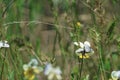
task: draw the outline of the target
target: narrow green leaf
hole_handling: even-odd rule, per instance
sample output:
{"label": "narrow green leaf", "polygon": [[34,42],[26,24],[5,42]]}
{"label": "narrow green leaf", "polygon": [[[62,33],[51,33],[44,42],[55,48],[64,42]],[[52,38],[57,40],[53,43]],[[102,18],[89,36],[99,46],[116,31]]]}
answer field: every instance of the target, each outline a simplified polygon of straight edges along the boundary
{"label": "narrow green leaf", "polygon": [[108,27],[109,27],[107,32],[108,38],[112,38],[112,35],[114,31],[114,29],[116,25],[116,21],[114,21],[111,23],[110,24]]}

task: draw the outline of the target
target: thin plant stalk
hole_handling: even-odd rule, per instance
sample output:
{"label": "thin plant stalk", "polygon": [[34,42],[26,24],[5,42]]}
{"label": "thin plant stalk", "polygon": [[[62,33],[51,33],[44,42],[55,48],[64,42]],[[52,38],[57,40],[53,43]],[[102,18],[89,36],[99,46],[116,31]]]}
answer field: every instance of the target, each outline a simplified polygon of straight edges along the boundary
{"label": "thin plant stalk", "polygon": [[2,63],[2,67],[1,71],[2,69],[0,76],[1,80],[2,80],[2,75],[4,71],[4,67],[6,56],[6,49],[5,52],[5,57],[4,55]]}
{"label": "thin plant stalk", "polygon": [[105,73],[103,60],[102,55],[102,46],[103,45],[99,44],[99,54],[100,66],[100,70],[102,74],[103,72],[103,76],[104,80],[105,80]]}
{"label": "thin plant stalk", "polygon": [[[78,61],[79,61],[79,71],[81,71],[79,72],[79,77],[78,78],[81,79],[81,76],[82,76],[82,69],[83,69],[83,54],[82,54],[82,59],[81,59],[78,57]],[[81,61],[80,61],[81,60]]]}

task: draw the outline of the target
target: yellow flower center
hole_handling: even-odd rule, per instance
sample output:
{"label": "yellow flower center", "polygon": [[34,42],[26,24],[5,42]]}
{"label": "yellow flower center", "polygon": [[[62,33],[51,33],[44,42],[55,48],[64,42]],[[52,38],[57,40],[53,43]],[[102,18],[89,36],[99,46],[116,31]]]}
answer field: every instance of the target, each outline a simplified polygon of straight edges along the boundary
{"label": "yellow flower center", "polygon": [[24,75],[26,79],[31,80],[33,80],[35,78],[34,69],[30,68],[28,70],[24,71]]}
{"label": "yellow flower center", "polygon": [[85,58],[85,59],[90,57],[86,52],[84,55],[82,54],[77,55],[80,57],[78,58]]}

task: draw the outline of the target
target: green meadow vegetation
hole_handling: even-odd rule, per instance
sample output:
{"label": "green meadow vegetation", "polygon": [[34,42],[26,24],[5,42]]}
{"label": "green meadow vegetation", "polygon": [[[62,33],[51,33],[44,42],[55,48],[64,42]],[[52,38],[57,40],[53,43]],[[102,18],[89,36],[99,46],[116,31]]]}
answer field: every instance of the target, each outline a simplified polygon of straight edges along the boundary
{"label": "green meadow vegetation", "polygon": [[120,80],[120,72],[114,72],[120,70],[120,12],[120,0],[0,0],[0,80]]}

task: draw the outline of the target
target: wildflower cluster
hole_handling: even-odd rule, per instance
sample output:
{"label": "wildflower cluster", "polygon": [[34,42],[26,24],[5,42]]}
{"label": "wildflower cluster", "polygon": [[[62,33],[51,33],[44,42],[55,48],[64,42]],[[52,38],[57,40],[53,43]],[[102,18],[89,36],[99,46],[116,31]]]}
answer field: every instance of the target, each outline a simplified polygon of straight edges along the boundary
{"label": "wildflower cluster", "polygon": [[[23,67],[25,79],[30,80],[34,80],[36,74],[38,74],[43,71],[43,68],[39,66],[38,65],[38,61],[36,59],[32,59],[28,64],[24,64]],[[54,78],[58,80],[61,80],[62,78],[61,73],[62,75],[62,73],[59,67],[53,68],[51,64],[49,63],[50,64],[46,64],[44,72],[44,74],[48,76],[48,80],[53,80]]]}
{"label": "wildflower cluster", "polygon": [[[45,65],[45,69],[43,70],[43,67],[42,67],[37,64],[39,64],[37,60],[35,59],[31,59],[31,60],[28,64],[24,64],[23,67],[25,79],[30,80],[34,80],[37,74],[41,73],[40,72],[44,71],[44,75],[46,75],[48,80],[55,80],[53,79],[58,80],[62,80],[62,75],[61,77],[62,72],[59,67],[53,67],[52,64],[49,63]],[[74,45],[78,47],[77,51],[76,49],[75,51],[76,55],[80,58],[89,58],[94,52],[94,51],[91,47],[90,43],[87,41],[83,42],[85,43],[79,42],[74,42]],[[120,80],[120,71],[112,71],[111,74],[111,79],[108,80]],[[6,42],[8,41],[0,41],[0,48],[8,48],[11,46]],[[89,75],[87,75],[84,80],[89,80]]]}
{"label": "wildflower cluster", "polygon": [[[78,58],[89,58],[91,54],[92,55],[94,53],[93,49],[91,47],[90,43],[87,41],[83,42],[85,43],[79,42],[74,42],[74,45],[78,47],[79,47],[76,51],[75,49],[75,53],[80,57]],[[113,78],[108,80],[120,80],[120,71],[112,71],[111,76]]]}

